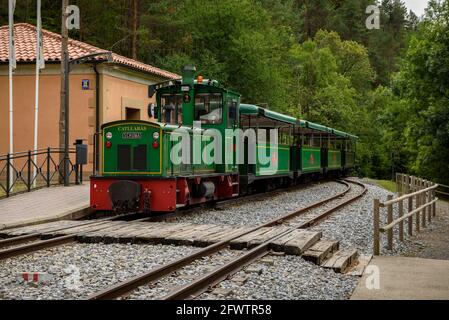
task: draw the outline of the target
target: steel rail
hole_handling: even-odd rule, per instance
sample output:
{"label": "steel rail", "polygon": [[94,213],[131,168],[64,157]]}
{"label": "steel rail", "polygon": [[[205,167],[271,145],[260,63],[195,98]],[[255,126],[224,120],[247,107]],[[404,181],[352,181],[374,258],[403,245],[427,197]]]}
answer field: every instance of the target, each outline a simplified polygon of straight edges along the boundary
{"label": "steel rail", "polygon": [[313,218],[302,224],[297,228],[300,229],[307,229],[312,227],[323,221],[333,213],[350,204],[361,198],[366,194],[368,190],[366,186],[361,183],[354,181],[346,180],[342,180],[345,181],[358,185],[363,188],[363,191],[355,196],[327,210],[321,214]]}
{"label": "steel rail", "polygon": [[[339,183],[346,185],[347,187],[344,191],[301,209],[278,218],[256,227],[250,230],[237,235],[231,238],[209,246],[194,253],[163,266],[159,267],[148,272],[137,276],[114,285],[92,295],[88,297],[88,300],[111,300],[125,295],[133,291],[139,287],[151,282],[156,281],[170,274],[175,271],[180,269],[203,257],[212,255],[228,247],[232,241],[266,227],[276,225],[284,221],[295,217],[343,196],[351,190],[351,186],[346,181],[336,181]],[[257,248],[250,251],[249,253],[253,253]]]}
{"label": "steel rail", "polygon": [[[0,260],[13,257],[18,256],[35,251],[46,249],[45,242],[36,240],[50,240],[48,239],[42,239],[42,233],[37,232],[31,234],[0,240],[0,249],[12,246],[16,246],[25,243],[29,243],[23,246],[17,247],[15,251],[14,248],[10,248],[0,251]],[[121,219],[135,215],[135,213],[131,213],[126,215],[112,217],[90,221],[75,226],[71,226],[47,230],[45,230],[45,233],[53,233],[96,224],[100,227],[102,225],[117,219]],[[262,194],[257,194],[244,197],[240,197],[235,199],[227,200],[225,201],[238,200],[244,200],[258,198],[264,195],[266,196],[267,192]],[[56,242],[51,242],[51,247],[56,247],[58,242],[55,239],[62,239],[60,245],[66,244],[64,241],[64,235],[59,237],[53,238]],[[148,220],[153,221],[153,217],[147,217],[141,219],[133,220],[133,222],[147,221]],[[288,188],[287,191],[296,189],[294,188]],[[275,193],[279,192],[279,189],[272,192]],[[268,224],[260,227],[265,227],[270,226]],[[323,201],[330,201],[328,198]],[[284,220],[289,217],[283,217]],[[217,203],[221,205],[221,202]],[[277,224],[274,221],[273,224]],[[6,258],[1,258],[3,256]]]}
{"label": "steel rail", "polygon": [[[179,209],[173,213],[166,214],[154,216],[150,218],[150,222],[158,222],[169,221],[174,220],[180,217],[185,217],[191,214],[194,214],[198,208],[204,207],[209,209],[212,208],[212,209],[223,206],[229,206],[238,205],[245,202],[256,201],[260,199],[265,199],[268,197],[274,197],[284,192],[291,192],[314,185],[318,181],[314,181],[306,183],[297,185],[269,191],[265,192],[260,192],[247,195],[244,195],[229,199],[219,200],[212,202],[199,204],[195,205],[185,208]],[[323,182],[331,182],[331,180],[320,180]]]}
{"label": "steel rail", "polygon": [[[10,258],[11,257],[22,255],[28,253],[33,252],[33,248],[37,251],[47,248],[43,243],[52,243],[51,247],[57,246],[57,239],[61,239],[61,245],[66,244],[62,239],[66,236],[61,236],[50,239],[42,239],[42,233],[37,232],[31,234],[5,239],[0,241],[0,248],[4,248],[10,246],[14,246],[29,242],[39,240],[43,240],[41,241],[35,242],[19,247],[14,250],[15,248],[11,248],[4,250],[0,251],[0,260],[4,259],[3,256]],[[134,214],[128,214],[130,215],[112,217],[98,220],[90,221],[73,226],[69,226],[55,229],[45,230],[44,233],[53,233],[91,225],[96,225],[99,227],[111,221],[129,216]],[[147,217],[143,219],[135,220],[134,222],[142,221],[148,219]],[[51,242],[43,242],[49,240],[55,240],[54,244]],[[15,252],[15,255],[12,253]]]}
{"label": "steel rail", "polygon": [[2,240],[0,240],[0,248],[2,248],[10,246],[19,245],[28,242],[38,240],[40,240],[40,234],[38,233],[32,233],[34,234],[29,234],[6,239]]}
{"label": "steel rail", "polygon": [[360,183],[348,180],[347,182],[356,184],[363,187],[363,191],[355,196],[337,205],[316,217],[298,227],[294,227],[266,241],[260,245],[239,257],[224,265],[217,268],[211,272],[172,292],[161,299],[166,300],[176,300],[193,299],[205,292],[211,288],[239,271],[246,266],[266,255],[271,251],[271,243],[287,235],[296,230],[303,228],[308,228],[327,218],[330,214],[355,201],[362,197],[366,194],[367,190],[366,186]]}
{"label": "steel rail", "polygon": [[37,251],[49,248],[63,245],[75,242],[77,237],[76,235],[66,235],[68,236],[58,237],[53,239],[40,241],[35,243],[25,245],[12,248],[6,250],[0,251],[0,260],[3,260],[9,258],[15,257],[29,253],[37,252]]}

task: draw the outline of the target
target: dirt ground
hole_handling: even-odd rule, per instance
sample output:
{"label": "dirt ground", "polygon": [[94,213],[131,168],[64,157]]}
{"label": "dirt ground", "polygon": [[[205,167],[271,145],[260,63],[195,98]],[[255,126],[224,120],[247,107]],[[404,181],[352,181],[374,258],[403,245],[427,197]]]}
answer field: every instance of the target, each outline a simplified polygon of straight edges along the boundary
{"label": "dirt ground", "polygon": [[427,226],[427,228],[423,230],[418,234],[410,239],[409,240],[411,244],[411,250],[405,256],[443,260],[449,260],[449,203],[447,202],[439,201],[437,209],[437,218],[433,220],[431,224]]}

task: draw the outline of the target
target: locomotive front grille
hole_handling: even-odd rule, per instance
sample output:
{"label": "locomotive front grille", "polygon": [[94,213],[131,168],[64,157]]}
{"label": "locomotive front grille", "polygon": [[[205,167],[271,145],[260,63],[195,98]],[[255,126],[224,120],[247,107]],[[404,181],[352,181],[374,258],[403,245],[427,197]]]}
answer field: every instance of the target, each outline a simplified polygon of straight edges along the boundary
{"label": "locomotive front grille", "polygon": [[117,171],[136,171],[143,172],[147,170],[147,146],[143,145],[135,146],[134,148],[130,145],[118,145],[117,156]]}
{"label": "locomotive front grille", "polygon": [[133,164],[134,170],[140,171],[143,172],[147,170],[147,146],[145,145],[139,145],[134,148],[133,160]]}
{"label": "locomotive front grille", "polygon": [[117,169],[120,171],[130,171],[132,170],[131,165],[131,146],[129,145],[118,145],[117,154]]}

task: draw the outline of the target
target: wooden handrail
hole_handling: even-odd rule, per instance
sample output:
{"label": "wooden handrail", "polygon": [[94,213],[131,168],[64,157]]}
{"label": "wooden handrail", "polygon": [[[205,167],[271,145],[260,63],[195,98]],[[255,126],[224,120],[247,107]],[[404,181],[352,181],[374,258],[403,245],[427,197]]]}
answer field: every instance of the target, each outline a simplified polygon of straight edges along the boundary
{"label": "wooden handrail", "polygon": [[392,229],[398,224],[403,221],[416,214],[417,213],[422,211],[435,203],[440,199],[437,198],[435,199],[429,203],[425,204],[409,213],[405,215],[400,218],[393,221],[393,222],[386,226],[382,227],[379,228],[380,232],[384,232],[383,233]]}
{"label": "wooden handrail", "polygon": [[390,205],[392,205],[408,199],[411,198],[415,197],[424,193],[434,190],[438,188],[438,185],[434,185],[434,186],[428,188],[409,194],[407,194],[398,198],[382,203],[380,203],[381,208],[382,207],[387,207]]}
{"label": "wooden handrail", "polygon": [[[394,227],[399,226],[399,240],[404,242],[404,221],[408,220],[407,227],[409,236],[413,236],[413,225],[415,225],[417,232],[426,227],[427,223],[431,223],[432,218],[436,216],[436,205],[439,199],[436,197],[437,189],[439,185],[429,181],[415,177],[401,174],[397,174],[396,181],[399,196],[395,199],[389,194],[387,201],[382,203],[379,199],[374,199],[374,223],[373,227],[374,233],[373,237],[374,243],[374,255],[380,255],[381,249],[381,234],[387,233],[388,249],[393,250]],[[381,208],[386,208],[386,213],[387,225],[381,227],[381,221],[385,221],[381,217]],[[394,220],[394,204],[398,206],[398,217]]]}
{"label": "wooden handrail", "polygon": [[444,192],[437,190],[436,192],[443,195],[448,196],[449,196],[449,193]]}

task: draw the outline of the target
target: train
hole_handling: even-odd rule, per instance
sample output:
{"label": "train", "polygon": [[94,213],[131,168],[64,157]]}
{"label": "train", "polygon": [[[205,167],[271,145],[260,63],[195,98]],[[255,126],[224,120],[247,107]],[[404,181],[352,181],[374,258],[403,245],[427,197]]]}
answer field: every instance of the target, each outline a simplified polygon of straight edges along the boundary
{"label": "train", "polygon": [[320,177],[343,176],[355,169],[357,136],[308,121],[294,118],[257,105],[241,103],[241,94],[223,87],[217,80],[210,80],[196,75],[196,68],[188,65],[182,69],[182,78],[150,86],[148,90],[151,98],[156,96],[155,114],[157,122],[130,120],[118,121],[102,125],[99,135],[99,163],[95,164],[95,174],[91,176],[90,207],[93,212],[138,213],[150,213],[165,214],[196,205],[230,199],[253,193],[289,186]]}

